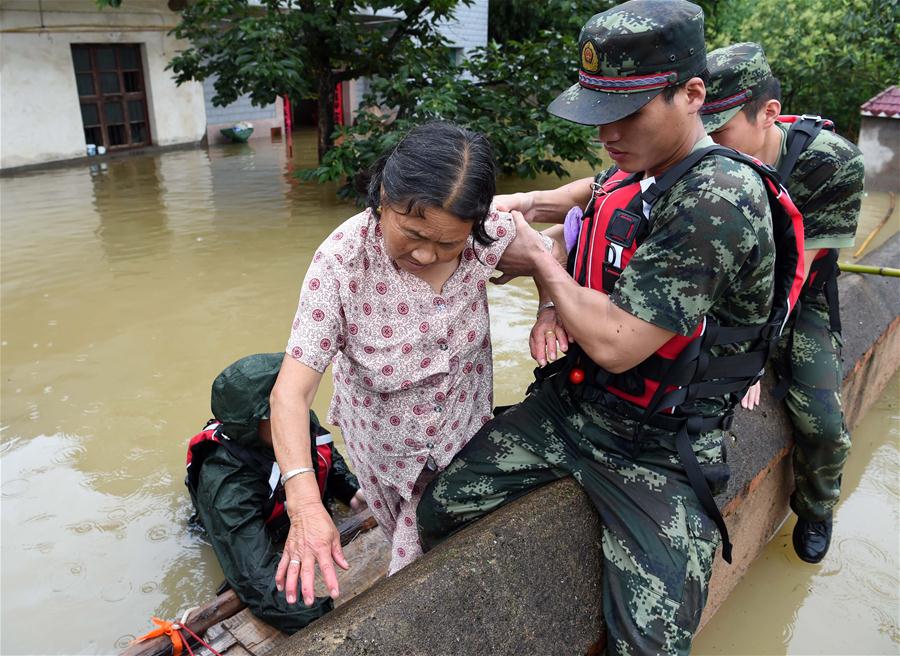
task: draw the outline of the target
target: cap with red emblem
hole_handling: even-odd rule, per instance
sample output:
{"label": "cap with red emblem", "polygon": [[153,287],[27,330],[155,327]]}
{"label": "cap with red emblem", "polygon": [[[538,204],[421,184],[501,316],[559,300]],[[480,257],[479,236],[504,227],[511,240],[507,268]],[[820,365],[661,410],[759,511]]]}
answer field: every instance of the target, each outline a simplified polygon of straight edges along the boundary
{"label": "cap with red emblem", "polygon": [[684,82],[704,71],[706,67],[703,12],[699,6],[683,0],[631,0],[592,17],[582,29],[579,40],[579,81],[555,99],[548,108],[551,113],[574,122],[589,125],[601,125],[619,120],[637,111],[659,94],[664,88]]}

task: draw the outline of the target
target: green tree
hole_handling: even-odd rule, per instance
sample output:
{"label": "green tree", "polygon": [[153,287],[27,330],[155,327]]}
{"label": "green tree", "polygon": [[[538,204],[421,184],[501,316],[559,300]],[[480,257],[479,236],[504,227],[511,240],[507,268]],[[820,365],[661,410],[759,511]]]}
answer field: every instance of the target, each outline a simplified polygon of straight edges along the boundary
{"label": "green tree", "polygon": [[[254,4],[247,0],[190,0],[181,12],[181,20],[172,33],[190,46],[176,55],[169,64],[178,83],[216,76],[214,105],[226,105],[248,92],[254,105],[268,105],[277,96],[287,96],[294,100],[313,97],[318,103],[318,150],[320,159],[333,147],[335,90],[338,83],[354,78],[393,74],[416,49],[431,50],[444,47],[447,40],[437,31],[440,23],[450,18],[459,2],[470,4],[471,0],[264,0]],[[100,6],[119,6],[123,0],[97,0]]]}
{"label": "green tree", "polygon": [[614,4],[571,0],[555,0],[539,6],[531,2],[509,0],[490,3],[491,25],[500,22],[504,29],[489,28],[494,37],[486,47],[473,50],[465,61],[457,66],[439,49],[404,59],[392,76],[374,79],[352,126],[339,129],[338,145],[323,158],[318,168],[304,172],[304,177],[321,181],[344,181],[341,196],[361,195],[366,181],[365,173],[380,153],[393,146],[413,125],[432,119],[449,120],[486,134],[494,144],[500,171],[528,179],[540,174],[567,175],[566,162],[585,160],[595,167],[601,163],[595,128],[579,126],[550,115],[545,108],[556,95],[577,80],[576,58],[579,29],[590,16]]}
{"label": "green tree", "polygon": [[711,48],[741,41],[755,41],[762,45],[775,75],[780,79],[783,89],[783,105],[786,112],[819,114],[834,119],[840,132],[854,140],[859,130],[861,104],[889,85],[900,82],[900,25],[898,18],[899,0],[759,0],[751,5],[741,0],[720,0],[717,10],[721,31],[711,38]]}

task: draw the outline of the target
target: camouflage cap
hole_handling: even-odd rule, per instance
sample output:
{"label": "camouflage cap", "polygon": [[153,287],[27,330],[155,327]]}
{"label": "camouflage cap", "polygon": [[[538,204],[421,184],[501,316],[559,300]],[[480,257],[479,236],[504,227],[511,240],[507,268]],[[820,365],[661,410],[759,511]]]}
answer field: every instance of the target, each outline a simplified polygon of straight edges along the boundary
{"label": "camouflage cap", "polygon": [[602,125],[619,120],[637,111],[653,99],[666,87],[681,83],[701,73],[706,67],[703,12],[699,6],[684,0],[631,0],[592,17],[582,29],[579,39],[579,82],[558,96],[547,108],[551,113],[574,122],[589,125]]}
{"label": "camouflage cap", "polygon": [[[212,385],[211,398],[211,409],[214,417],[223,424],[223,432],[232,440],[246,447],[260,447],[258,432],[259,422],[270,418],[270,408],[269,397],[278,376],[285,352],[263,353],[246,356],[229,365],[217,376]],[[314,412],[310,410],[310,434],[315,436],[324,433]]]}
{"label": "camouflage cap", "polygon": [[701,110],[702,119],[707,132],[711,133],[725,125],[756,94],[758,85],[773,76],[762,47],[755,43],[747,42],[732,45],[715,50],[709,54],[708,60],[709,80],[706,101]]}

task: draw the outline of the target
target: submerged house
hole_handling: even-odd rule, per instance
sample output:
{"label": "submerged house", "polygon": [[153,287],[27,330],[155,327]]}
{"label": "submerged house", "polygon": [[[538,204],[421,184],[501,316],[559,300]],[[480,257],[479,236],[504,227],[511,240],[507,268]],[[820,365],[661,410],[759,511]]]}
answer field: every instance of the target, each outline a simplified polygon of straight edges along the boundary
{"label": "submerged house", "polygon": [[163,146],[200,141],[207,128],[202,85],[194,83],[176,86],[165,65],[182,44],[167,34],[177,22],[177,13],[170,10],[164,0],[131,0],[120,10],[99,11],[94,0],[0,0],[0,168],[5,169],[85,156],[89,144],[112,151],[152,145]]}
{"label": "submerged house", "polygon": [[[187,45],[168,33],[178,24],[180,0],[126,0],[120,8],[100,10],[95,0],[0,0],[0,171],[81,157],[96,149],[110,153],[151,146],[170,146],[220,140],[219,129],[244,120],[254,123],[254,137],[267,137],[284,124],[284,104],[279,98],[266,107],[253,107],[247,95],[224,107],[212,106],[213,80],[177,86],[166,67],[173,56]],[[487,41],[488,0],[476,0],[471,5],[458,7],[455,20],[443,28],[458,57]],[[341,122],[350,122],[368,86],[364,79],[341,84],[336,111]],[[295,124],[314,124],[314,117],[308,117],[309,105],[295,104]]]}
{"label": "submerged house", "polygon": [[862,116],[858,141],[859,148],[863,153],[866,164],[866,189],[870,191],[900,192],[900,86],[891,86],[866,102],[860,108]]}

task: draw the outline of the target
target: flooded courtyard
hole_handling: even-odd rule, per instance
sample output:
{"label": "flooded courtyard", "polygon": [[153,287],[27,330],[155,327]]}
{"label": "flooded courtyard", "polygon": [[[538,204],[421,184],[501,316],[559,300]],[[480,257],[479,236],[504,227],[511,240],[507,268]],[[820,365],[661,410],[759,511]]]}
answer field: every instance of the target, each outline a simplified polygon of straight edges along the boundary
{"label": "flooded courtyard", "polygon": [[[281,350],[286,342],[304,272],[317,245],[358,208],[336,200],[334,186],[298,182],[293,171],[314,164],[315,140],[298,134],[293,160],[286,157],[283,144],[261,140],[245,145],[175,151],[21,174],[0,180],[2,224],[2,511],[2,653],[7,654],[113,654],[150,626],[150,616],[172,619],[211,595],[223,578],[210,548],[187,524],[192,509],[183,481],[186,442],[209,418],[209,384],[224,366],[247,353]],[[854,435],[854,446],[836,526],[835,546],[821,567],[804,566],[792,555],[789,521],[697,642],[697,653],[897,653],[900,637],[898,610],[900,427],[896,376],[883,401]],[[519,400],[532,375],[527,343],[537,299],[530,281],[490,289],[497,405]],[[869,196],[859,234],[865,236],[883,216],[890,202],[885,194]],[[502,183],[503,190],[556,186],[556,179]],[[831,628],[843,620],[859,651],[837,641]],[[331,391],[327,375],[313,408],[324,417]],[[897,212],[873,244],[873,249],[898,228]]]}

